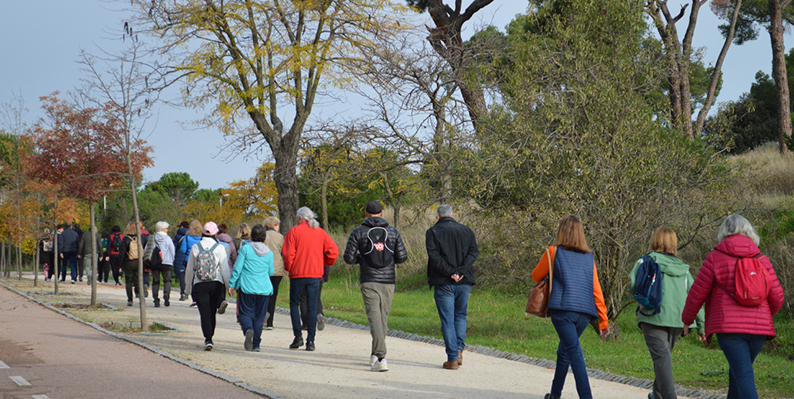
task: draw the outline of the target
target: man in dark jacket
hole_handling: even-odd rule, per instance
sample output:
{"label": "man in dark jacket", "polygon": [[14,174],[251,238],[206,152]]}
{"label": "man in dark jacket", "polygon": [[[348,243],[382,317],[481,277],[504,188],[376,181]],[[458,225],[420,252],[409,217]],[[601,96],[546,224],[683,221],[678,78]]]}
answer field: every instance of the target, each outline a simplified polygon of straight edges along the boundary
{"label": "man in dark jacket", "polygon": [[472,287],[475,283],[473,265],[479,253],[475,236],[470,228],[455,221],[452,206],[443,203],[437,210],[437,223],[426,232],[426,248],[428,255],[428,266],[427,271],[429,287],[434,288],[434,297],[441,321],[442,333],[448,358],[442,368],[456,370],[462,363],[462,352],[465,347],[465,342],[468,298]]}
{"label": "man in dark jacket", "polygon": [[[76,283],[77,275],[77,255],[80,236],[72,229],[72,224],[67,222],[66,227],[58,237],[58,250],[60,259],[59,263],[66,261],[70,262],[69,263],[71,274],[72,284]],[[66,274],[66,267],[61,267],[62,269],[60,282],[65,282]]]}
{"label": "man in dark jacket", "polygon": [[407,258],[407,252],[398,231],[382,218],[383,212],[380,201],[374,200],[368,203],[365,210],[365,221],[351,232],[344,255],[345,262],[349,264],[360,263],[360,286],[372,337],[372,350],[370,358],[371,371],[387,371],[385,336],[388,330],[387,324],[394,292],[395,282],[395,264],[405,262]]}

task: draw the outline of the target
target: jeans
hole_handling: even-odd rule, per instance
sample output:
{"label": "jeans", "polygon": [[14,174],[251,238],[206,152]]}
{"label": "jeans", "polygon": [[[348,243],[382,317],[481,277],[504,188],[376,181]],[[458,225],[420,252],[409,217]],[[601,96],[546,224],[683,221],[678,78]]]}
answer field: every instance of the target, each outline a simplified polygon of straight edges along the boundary
{"label": "jeans", "polygon": [[729,364],[729,387],[727,399],[758,399],[754,378],[753,362],[760,351],[766,339],[767,336],[742,333],[717,333],[717,338],[720,346]]}
{"label": "jeans", "polygon": [[242,329],[243,333],[248,330],[253,330],[253,348],[259,348],[261,341],[261,335],[270,297],[265,295],[247,294],[238,289],[237,292],[237,306],[238,312],[237,319]]}
{"label": "jeans", "polygon": [[557,398],[562,397],[562,391],[569,367],[573,370],[577,391],[580,399],[592,399],[592,395],[583,354],[580,343],[579,338],[589,324],[591,316],[581,313],[568,311],[550,310],[551,320],[559,337],[560,341],[557,352],[557,362],[550,394]]}
{"label": "jeans", "polygon": [[442,335],[444,340],[447,357],[450,362],[458,360],[458,350],[462,351],[465,347],[468,299],[472,288],[471,285],[439,285],[434,287],[434,297],[441,322]]}
{"label": "jeans", "polygon": [[186,285],[185,278],[185,273],[176,273],[177,278],[178,278],[180,289],[180,296],[185,295],[185,289]]}
{"label": "jeans", "polygon": [[640,327],[643,332],[645,341],[650,353],[653,363],[655,377],[652,389],[654,398],[659,399],[676,399],[675,384],[673,377],[672,362],[672,351],[677,340],[683,332],[683,328],[665,327],[653,325],[646,323],[640,323]]}
{"label": "jeans", "polygon": [[66,269],[64,264],[67,259],[70,267],[71,277],[72,281],[76,281],[77,278],[76,273],[77,263],[76,250],[71,252],[65,252],[61,254],[63,258],[59,260],[59,266],[61,269],[61,281],[65,281],[66,277]]}
{"label": "jeans", "polygon": [[273,292],[269,300],[267,310],[268,316],[265,322],[267,327],[273,327],[273,320],[276,306],[276,302],[278,295],[278,288],[284,276],[270,276],[270,280],[273,288]]}
{"label": "jeans", "polygon": [[[301,296],[300,300],[300,304],[299,308],[301,313],[301,320],[303,327],[308,325],[307,315],[308,317],[307,298],[307,294],[305,290]],[[321,278],[319,285],[317,296],[317,302],[316,315],[324,315],[323,309],[322,298],[322,294],[323,282]]]}
{"label": "jeans", "polygon": [[301,294],[305,289],[307,296],[307,305],[306,318],[308,334],[307,337],[307,342],[314,342],[315,338],[317,322],[317,305],[321,278],[296,278],[290,280],[290,310],[293,333],[295,337],[301,337],[301,316],[299,308]]}

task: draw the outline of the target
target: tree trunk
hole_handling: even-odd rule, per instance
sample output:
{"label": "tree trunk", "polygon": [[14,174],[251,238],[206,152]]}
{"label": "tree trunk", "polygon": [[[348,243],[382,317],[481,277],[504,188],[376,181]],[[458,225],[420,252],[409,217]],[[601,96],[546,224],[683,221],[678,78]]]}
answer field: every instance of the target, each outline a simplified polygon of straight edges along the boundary
{"label": "tree trunk", "polygon": [[328,176],[324,176],[321,186],[321,201],[322,223],[322,228],[328,231],[328,216],[327,193],[327,189],[329,180]]}
{"label": "tree trunk", "polygon": [[139,272],[138,275],[138,284],[139,302],[141,329],[142,332],[148,332],[148,323],[146,317],[145,299],[143,281],[143,257],[144,251],[141,245],[140,215],[137,200],[137,195],[135,185],[135,176],[133,171],[130,153],[131,149],[130,144],[129,130],[125,128],[125,154],[129,177],[135,220],[139,256],[138,263]]}
{"label": "tree trunk", "polygon": [[394,220],[394,225],[398,230],[401,228],[400,223],[400,210],[401,208],[399,203],[392,204],[393,208],[394,214],[393,218]]}
{"label": "tree trunk", "polygon": [[36,249],[34,250],[33,259],[33,274],[34,272],[33,281],[33,286],[37,288],[38,278],[38,267],[40,259],[40,252],[38,246],[38,239],[36,242]]}
{"label": "tree trunk", "polygon": [[[57,224],[55,224],[55,230],[53,236],[53,265],[51,266],[55,272],[54,276],[56,278],[52,279],[54,286],[54,295],[58,296],[59,292],[59,286],[58,282],[59,278],[59,271],[60,263],[58,253],[58,237]],[[56,205],[57,208],[57,202]]]}
{"label": "tree trunk", "polygon": [[20,236],[20,241],[17,245],[17,262],[18,276],[18,280],[21,281],[22,277],[22,253],[21,242],[21,238]]}
{"label": "tree trunk", "polygon": [[91,262],[92,272],[87,276],[91,282],[91,297],[90,306],[96,306],[97,288],[97,270],[98,260],[96,242],[95,209],[95,201],[90,201],[90,215],[91,221],[89,231],[91,242],[92,259]]}
{"label": "tree trunk", "polygon": [[789,91],[787,76],[787,69],[785,61],[784,30],[782,16],[782,9],[779,0],[769,0],[770,18],[769,34],[770,34],[773,57],[773,77],[777,88],[778,108],[778,136],[780,152],[785,154],[788,150],[784,140],[791,135],[792,131]]}
{"label": "tree trunk", "polygon": [[278,203],[279,217],[281,221],[281,230],[285,235],[296,223],[296,217],[299,203],[296,168],[297,170],[297,152],[283,149],[278,151],[274,151],[275,164],[274,169],[274,181],[278,194]]}

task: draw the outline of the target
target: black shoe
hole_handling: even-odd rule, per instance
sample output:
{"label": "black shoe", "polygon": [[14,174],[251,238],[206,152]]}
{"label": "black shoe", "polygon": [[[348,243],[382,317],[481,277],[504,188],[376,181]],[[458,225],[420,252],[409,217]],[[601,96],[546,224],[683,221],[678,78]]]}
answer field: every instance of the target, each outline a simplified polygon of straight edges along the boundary
{"label": "black shoe", "polygon": [[165,298],[164,301],[164,305],[165,307],[169,307],[170,305],[169,299],[167,298]]}
{"label": "black shoe", "polygon": [[210,340],[205,340],[205,345],[204,350],[206,351],[210,351],[212,350],[214,345],[212,341]]}
{"label": "black shoe", "polygon": [[289,347],[291,349],[296,349],[304,345],[304,342],[302,337],[300,336],[296,337],[295,337],[292,343]]}
{"label": "black shoe", "polygon": [[224,314],[228,305],[228,303],[224,300],[220,305],[218,309],[218,314]]}
{"label": "black shoe", "polygon": [[313,342],[307,342],[306,345],[306,351],[315,351],[315,343]]}
{"label": "black shoe", "polygon": [[544,396],[544,399],[559,399],[561,398],[557,398],[553,396],[549,393]]}
{"label": "black shoe", "polygon": [[253,342],[252,342],[254,334],[254,330],[249,329],[245,331],[245,335],[244,348],[247,351],[251,351],[253,348]]}
{"label": "black shoe", "polygon": [[128,301],[127,304],[127,306],[131,307],[132,305],[133,307],[133,301]]}
{"label": "black shoe", "polygon": [[160,305],[159,301],[155,301],[154,303],[154,307],[157,308],[161,307],[160,306]]}

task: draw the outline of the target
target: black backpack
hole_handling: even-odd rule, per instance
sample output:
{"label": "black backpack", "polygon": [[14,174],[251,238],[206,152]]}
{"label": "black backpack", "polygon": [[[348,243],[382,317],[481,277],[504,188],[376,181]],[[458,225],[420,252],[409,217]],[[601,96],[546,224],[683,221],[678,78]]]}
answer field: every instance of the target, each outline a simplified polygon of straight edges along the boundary
{"label": "black backpack", "polygon": [[394,250],[388,246],[388,229],[381,227],[373,227],[368,230],[367,235],[368,242],[365,245],[365,249],[360,255],[369,261],[370,266],[378,268],[386,266],[388,264],[387,257],[390,258],[394,256]]}
{"label": "black backpack", "polygon": [[162,256],[159,247],[155,246],[151,255],[151,257],[148,262],[149,268],[153,271],[157,271],[161,270],[162,266]]}
{"label": "black backpack", "polygon": [[122,249],[123,242],[123,238],[121,234],[119,233],[114,233],[111,237],[111,243],[112,241],[111,250],[111,254],[120,254]]}

